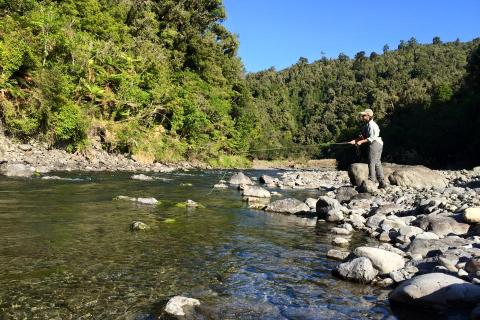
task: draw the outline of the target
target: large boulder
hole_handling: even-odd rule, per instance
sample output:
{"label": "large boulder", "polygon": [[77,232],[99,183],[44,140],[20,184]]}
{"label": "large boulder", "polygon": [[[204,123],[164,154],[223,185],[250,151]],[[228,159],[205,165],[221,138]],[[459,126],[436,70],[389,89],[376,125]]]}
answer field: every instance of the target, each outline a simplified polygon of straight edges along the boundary
{"label": "large boulder", "polygon": [[368,258],[372,262],[373,266],[383,274],[385,274],[401,269],[405,266],[405,261],[403,257],[396,253],[382,249],[378,248],[370,247],[358,247],[354,250],[354,254],[358,257],[364,257]]}
{"label": "large boulder", "polygon": [[[423,166],[407,166],[392,164],[383,164],[385,180],[394,185],[418,188],[443,188],[447,187],[448,183],[447,179],[438,173]],[[368,179],[368,165],[363,163],[354,163],[349,167],[348,174],[352,185],[357,186],[361,186],[363,182]]]}
{"label": "large boulder", "polygon": [[480,286],[472,284],[453,276],[442,273],[431,273],[414,277],[404,282],[389,294],[389,299],[391,303],[409,306],[419,307],[432,310],[443,311],[447,309],[456,309],[468,307],[474,307],[480,300]]}
{"label": "large boulder", "polygon": [[1,165],[0,169],[0,173],[6,176],[11,177],[30,177],[34,174],[35,170],[35,169],[28,165],[21,163],[5,163]]}
{"label": "large boulder", "polygon": [[411,187],[419,189],[422,188],[447,188],[448,182],[446,178],[438,173],[424,166],[402,166],[394,171],[389,177],[390,184],[406,187]]}
{"label": "large boulder", "polygon": [[252,185],[254,184],[250,178],[246,176],[243,172],[239,172],[235,174],[230,178],[229,183],[232,185]]}
{"label": "large boulder", "polygon": [[282,213],[295,214],[309,212],[310,208],[305,203],[293,198],[287,198],[271,202],[265,209],[266,211]]}
{"label": "large boulder", "polygon": [[378,272],[373,266],[371,261],[367,258],[361,257],[348,262],[342,263],[333,270],[333,274],[343,279],[363,283],[368,283],[372,281],[376,276]]}
{"label": "large boulder", "polygon": [[[350,165],[348,171],[348,175],[353,186],[361,186],[363,181],[368,180],[369,170],[367,164],[363,163],[354,163]],[[401,166],[394,164],[388,163],[384,163],[383,165],[385,181],[388,181],[389,177],[395,170]]]}
{"label": "large boulder", "polygon": [[245,197],[249,197],[266,198],[270,198],[271,196],[270,192],[267,190],[261,187],[257,186],[247,186],[243,191],[242,195]]}

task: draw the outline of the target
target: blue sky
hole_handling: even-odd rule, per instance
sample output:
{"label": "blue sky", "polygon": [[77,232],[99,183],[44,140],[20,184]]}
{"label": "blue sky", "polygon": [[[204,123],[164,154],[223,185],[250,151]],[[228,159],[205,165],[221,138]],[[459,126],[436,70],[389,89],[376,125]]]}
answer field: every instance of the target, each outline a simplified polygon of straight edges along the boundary
{"label": "blue sky", "polygon": [[454,41],[457,37],[462,41],[467,41],[480,36],[480,0],[362,0],[344,0],[340,1],[314,0],[223,0],[227,13],[225,25],[230,31],[239,35],[240,43],[239,54],[248,73],[266,69],[272,66],[279,70],[290,66],[298,61],[299,57],[305,57],[311,62],[320,59],[323,53],[328,58],[337,57],[342,51],[351,57],[360,51],[381,53],[384,45],[388,44],[391,49],[396,49],[400,40],[407,40],[414,36],[421,43],[431,43],[433,36],[439,36],[443,42]]}

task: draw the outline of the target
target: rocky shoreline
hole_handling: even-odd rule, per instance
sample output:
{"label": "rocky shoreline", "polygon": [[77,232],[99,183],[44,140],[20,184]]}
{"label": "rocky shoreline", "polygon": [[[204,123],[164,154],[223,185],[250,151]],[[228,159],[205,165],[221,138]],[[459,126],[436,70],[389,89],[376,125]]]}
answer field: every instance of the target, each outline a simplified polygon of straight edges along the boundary
{"label": "rocky shoreline", "polygon": [[136,160],[128,154],[112,154],[105,151],[100,148],[91,148],[86,154],[74,153],[70,153],[60,149],[50,148],[47,144],[33,140],[26,144],[22,144],[16,143],[2,134],[0,134],[0,173],[7,176],[28,177],[36,174],[44,174],[55,171],[119,171],[142,172],[169,172],[175,170],[196,168],[203,169],[207,166],[200,164],[194,164],[185,162],[173,164],[151,163],[144,163]]}
{"label": "rocky shoreline", "polygon": [[[441,314],[467,309],[472,319],[480,319],[480,166],[472,170],[450,171],[434,171],[422,166],[405,166],[386,164],[385,172],[389,183],[386,189],[379,189],[367,179],[368,169],[365,164],[353,164],[348,172],[336,171],[294,171],[279,173],[279,177],[261,176],[258,183],[241,173],[234,174],[229,181],[219,181],[216,188],[237,187],[250,208],[297,216],[321,223],[332,223],[333,247],[326,255],[330,258],[340,260],[339,264],[332,270],[332,274],[344,280],[380,286],[391,289],[389,299],[392,307],[406,306]],[[274,200],[276,189],[319,189],[321,196],[317,198],[299,199],[290,198]],[[357,231],[376,239],[378,245],[349,248],[351,236]]]}

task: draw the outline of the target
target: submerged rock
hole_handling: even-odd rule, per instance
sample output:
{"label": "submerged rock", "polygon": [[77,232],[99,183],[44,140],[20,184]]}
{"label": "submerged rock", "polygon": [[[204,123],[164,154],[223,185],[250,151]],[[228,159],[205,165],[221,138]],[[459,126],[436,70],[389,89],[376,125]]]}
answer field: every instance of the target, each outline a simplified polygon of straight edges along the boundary
{"label": "submerged rock", "polygon": [[293,198],[287,198],[285,199],[277,200],[269,204],[265,209],[267,211],[282,213],[296,214],[308,212],[310,211],[310,209],[305,203]]}
{"label": "submerged rock", "polygon": [[155,205],[159,203],[160,202],[156,199],[152,197],[148,198],[138,198],[126,196],[119,196],[113,199],[116,200],[123,200],[135,202],[142,204],[149,205]]}
{"label": "submerged rock", "polygon": [[154,179],[153,177],[145,175],[146,174],[139,174],[131,176],[131,179],[135,180],[148,181],[153,181]]}
{"label": "submerged rock", "polygon": [[180,296],[175,296],[169,300],[165,308],[165,312],[171,315],[178,316],[184,316],[196,306],[200,306],[200,301],[196,299]]}
{"label": "submerged rock", "polygon": [[350,253],[346,251],[342,251],[334,249],[330,249],[327,253],[326,257],[337,260],[342,260],[346,259],[349,255]]}
{"label": "submerged rock", "polygon": [[143,231],[148,229],[150,227],[144,223],[140,221],[135,221],[130,225],[130,229],[133,231]]}

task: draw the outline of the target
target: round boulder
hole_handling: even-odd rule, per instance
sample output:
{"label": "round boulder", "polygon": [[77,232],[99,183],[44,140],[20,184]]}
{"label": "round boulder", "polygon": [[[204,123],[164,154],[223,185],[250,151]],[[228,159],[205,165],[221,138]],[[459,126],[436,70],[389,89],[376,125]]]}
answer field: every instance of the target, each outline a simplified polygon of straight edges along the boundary
{"label": "round boulder", "polygon": [[390,293],[389,298],[391,303],[437,310],[454,309],[458,308],[473,307],[480,301],[480,286],[472,284],[456,277],[442,273],[430,273],[415,277],[404,282]]}

